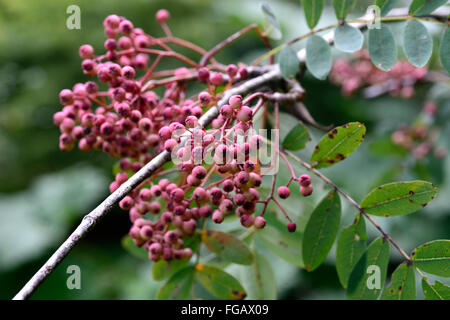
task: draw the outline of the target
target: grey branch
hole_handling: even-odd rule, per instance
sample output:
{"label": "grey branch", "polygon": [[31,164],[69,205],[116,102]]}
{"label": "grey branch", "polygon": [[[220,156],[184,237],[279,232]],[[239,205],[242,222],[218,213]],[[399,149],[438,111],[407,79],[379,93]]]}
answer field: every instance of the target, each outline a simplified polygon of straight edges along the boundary
{"label": "grey branch", "polygon": [[[123,198],[131,191],[148,178],[159,168],[165,163],[170,160],[170,153],[165,150],[149,162],[144,167],[131,177],[92,211],[83,218],[80,224],[75,230],[53,254],[48,260],[33,276],[17,294],[13,299],[18,300],[27,299],[40,285],[69,253],[72,249],[80,240],[84,236]],[[200,124],[205,126],[218,116],[220,107],[226,103],[230,96],[237,94],[243,95],[256,89],[262,86],[281,79],[281,75],[278,65],[266,67],[266,72],[239,85],[227,91],[216,106],[207,111],[199,120]],[[394,9],[387,16],[399,16],[408,14],[408,9]],[[446,8],[440,8],[432,14],[435,16],[448,16],[450,9]],[[300,61],[305,63],[306,53],[305,48],[296,53]],[[324,38],[331,44],[334,38],[334,31],[324,35]],[[354,24],[354,26],[362,29],[366,24]],[[366,15],[361,19],[367,19]]]}

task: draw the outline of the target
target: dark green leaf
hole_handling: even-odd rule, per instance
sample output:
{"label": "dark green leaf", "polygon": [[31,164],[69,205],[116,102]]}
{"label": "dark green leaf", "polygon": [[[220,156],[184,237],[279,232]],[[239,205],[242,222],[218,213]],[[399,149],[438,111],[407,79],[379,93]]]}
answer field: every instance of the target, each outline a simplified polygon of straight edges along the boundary
{"label": "dark green leaf", "polygon": [[397,60],[397,47],[392,33],[389,27],[383,23],[380,24],[380,29],[374,28],[369,30],[368,43],[368,48],[371,59],[374,65],[378,68],[384,71],[389,71],[395,64]]}
{"label": "dark green leaf", "polygon": [[433,42],[431,37],[426,27],[422,23],[414,19],[407,22],[404,30],[403,45],[406,57],[414,66],[419,67],[423,67],[427,63],[431,56],[433,48]]}
{"label": "dark green leaf", "polygon": [[305,267],[308,271],[312,271],[318,267],[325,259],[333,244],[336,238],[340,223],[341,209],[340,196],[334,191],[328,194],[319,204],[312,213],[304,231],[303,242],[303,259]]}
{"label": "dark green leaf", "polygon": [[308,141],[312,140],[311,139],[308,132],[307,128],[300,122],[298,122],[287,135],[283,141],[282,146],[284,148],[288,150],[294,151],[303,149]]}
{"label": "dark green leaf", "polygon": [[308,38],[306,46],[306,66],[313,76],[317,78],[322,80],[326,78],[331,69],[332,63],[331,49],[329,45],[321,36],[313,35]]}
{"label": "dark green leaf", "polygon": [[216,254],[225,260],[236,263],[241,264],[247,265],[252,264],[253,256],[250,250],[246,244],[242,241],[233,235],[224,232],[213,230],[206,230],[202,232],[202,241],[208,249]]}
{"label": "dark green leaf", "polygon": [[122,247],[132,255],[140,259],[148,261],[149,260],[148,253],[144,248],[136,246],[133,241],[131,237],[127,235],[123,237],[121,241]]}
{"label": "dark green leaf", "polygon": [[339,20],[341,19],[345,19],[346,17],[353,8],[355,6],[356,0],[333,0],[333,5],[336,16]]}
{"label": "dark green leaf", "polygon": [[361,206],[365,212],[372,215],[388,217],[408,214],[412,213],[426,206],[436,195],[436,187],[429,182],[417,180],[418,181],[406,182],[398,182],[386,184],[373,189],[364,199],[361,204]]}
{"label": "dark green leaf", "polygon": [[366,248],[365,242],[367,238],[365,222],[361,215],[357,215],[354,223],[342,230],[337,242],[336,261],[336,267],[340,282],[344,288],[347,288],[349,277],[354,266],[364,252]]}
{"label": "dark green leaf", "polygon": [[360,30],[356,28],[346,24],[337,27],[335,31],[335,47],[339,50],[345,52],[353,52],[357,51],[361,49],[363,45],[364,39],[363,35]]}
{"label": "dark green leaf", "polygon": [[386,300],[416,300],[416,285],[414,268],[412,266],[408,266],[407,263],[403,263],[398,266],[396,270],[393,272],[390,285],[384,289],[381,299]]}
{"label": "dark green leaf", "polygon": [[282,35],[281,29],[279,24],[271,8],[268,3],[264,2],[261,6],[265,17],[265,31],[270,38],[276,40],[277,40],[281,39]]}
{"label": "dark green leaf", "polygon": [[197,273],[197,277],[202,286],[206,289],[212,294],[219,298],[223,299],[234,300],[241,300],[246,297],[246,293],[241,284],[234,277],[227,273],[217,268],[200,264],[196,266]]}
{"label": "dark green leaf", "polygon": [[414,266],[425,272],[435,275],[440,276],[446,277],[450,277],[450,240],[436,240],[424,244],[415,249],[412,255],[412,258]]}
{"label": "dark green leaf", "polygon": [[303,6],[307,23],[310,29],[313,29],[317,24],[320,19],[324,6],[324,0],[303,0],[301,1]]}
{"label": "dark green leaf", "polygon": [[157,295],[157,300],[171,300],[175,299],[182,300],[190,298],[190,293],[193,283],[195,279],[195,268],[191,266],[183,269],[178,272],[172,276],[168,282],[161,287]]}
{"label": "dark green leaf", "polygon": [[445,285],[440,282],[436,280],[434,285],[429,285],[425,279],[422,279],[422,288],[424,295],[427,300],[450,300],[450,287]]}
{"label": "dark green leaf", "polygon": [[413,15],[417,16],[426,15],[432,12],[436,9],[442,5],[444,5],[449,0],[415,0],[411,3],[410,7],[410,11]]}
{"label": "dark green leaf", "polygon": [[378,298],[385,283],[389,258],[389,243],[382,238],[378,238],[371,243],[356,264],[351,273],[348,284],[347,295],[347,299],[368,300],[374,300]]}
{"label": "dark green leaf", "polygon": [[301,253],[302,243],[302,235],[297,231],[293,233],[288,232],[286,224],[284,224],[272,215],[266,215],[267,224],[264,229],[259,229],[255,230],[255,234],[258,240],[259,240],[263,243],[265,247],[281,258],[296,266],[303,268],[304,266]]}
{"label": "dark green leaf", "polygon": [[321,138],[314,150],[310,160],[311,163],[317,163],[313,166],[317,168],[321,168],[330,166],[345,159],[349,155],[360,145],[364,138],[366,130],[365,126],[359,122],[352,122],[333,129]]}
{"label": "dark green leaf", "polygon": [[300,63],[297,57],[297,53],[296,52],[291,46],[287,45],[281,50],[281,51],[279,55],[279,62],[280,70],[284,78],[294,78],[298,72]]}
{"label": "dark green leaf", "polygon": [[446,28],[441,39],[440,50],[440,56],[441,62],[444,68],[450,73],[450,28],[446,27]]}
{"label": "dark green leaf", "polygon": [[383,16],[387,14],[392,9],[393,9],[398,1],[399,0],[376,0],[375,5],[376,5],[380,8],[380,12],[381,16]]}
{"label": "dark green leaf", "polygon": [[254,254],[255,258],[251,266],[246,267],[242,269],[245,273],[242,278],[242,282],[248,294],[248,299],[255,300],[272,300],[276,299],[277,293],[277,289],[275,275],[270,264],[264,256],[259,252],[255,251]]}

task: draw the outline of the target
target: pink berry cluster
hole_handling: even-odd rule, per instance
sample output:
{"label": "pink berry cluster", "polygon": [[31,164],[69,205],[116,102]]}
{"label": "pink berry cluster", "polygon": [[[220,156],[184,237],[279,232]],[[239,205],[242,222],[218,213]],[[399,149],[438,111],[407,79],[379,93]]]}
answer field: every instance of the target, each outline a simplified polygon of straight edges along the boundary
{"label": "pink berry cluster", "polygon": [[[121,200],[119,204],[122,209],[128,211],[132,224],[129,234],[136,245],[146,249],[151,260],[189,259],[193,253],[192,249],[185,247],[184,240],[195,233],[199,219],[211,217],[213,223],[222,223],[227,215],[235,213],[244,227],[264,228],[266,221],[263,216],[269,199],[261,200],[258,189],[261,185],[263,175],[258,157],[258,153],[264,144],[261,136],[253,134],[253,114],[262,104],[262,94],[253,94],[245,99],[238,95],[231,96],[226,104],[220,107],[220,115],[212,121],[210,128],[204,128],[199,123],[199,119],[209,107],[217,104],[221,97],[218,88],[224,84],[226,90],[235,83],[249,76],[246,66],[238,67],[232,64],[227,66],[215,63],[205,66],[195,65],[194,69],[183,67],[173,70],[155,71],[159,60],[166,57],[175,58],[192,65],[192,61],[170,49],[162,39],[174,41],[180,45],[187,45],[171,36],[166,23],[170,17],[169,11],[161,10],[156,13],[156,19],[166,32],[167,38],[154,38],[132,24],[128,19],[114,15],[108,16],[103,23],[107,39],[104,44],[105,52],[96,56],[91,45],[82,45],[78,53],[82,59],[81,67],[85,75],[94,77],[94,80],[75,84],[72,89],[63,89],[58,96],[64,109],[54,114],[53,121],[61,130],[59,145],[61,150],[70,151],[77,144],[81,151],[101,150],[111,156],[120,159],[117,172],[109,187],[112,193],[128,180],[130,174],[139,170],[163,150],[170,152],[175,165],[173,169],[164,171],[162,167]],[[187,97],[187,85],[189,81],[198,81],[206,87],[200,93]],[[306,196],[312,193],[311,179],[305,175],[299,178],[301,193]],[[296,226],[283,210],[289,222],[288,230],[294,233]],[[265,205],[259,215],[255,214],[258,203]],[[159,95],[153,89],[163,86],[163,93]],[[252,99],[259,99],[255,108],[250,107]],[[150,55],[157,55],[155,61],[150,66]],[[163,177],[171,173],[175,174],[176,178]],[[284,199],[288,197],[279,191],[280,198]],[[214,175],[220,180],[209,179]]]}
{"label": "pink berry cluster", "polygon": [[436,158],[443,158],[447,153],[447,149],[435,145],[439,136],[436,130],[431,127],[430,123],[435,116],[438,109],[436,103],[432,101],[427,101],[424,105],[422,111],[421,118],[426,121],[417,121],[413,124],[409,126],[405,124],[400,125],[398,129],[391,134],[391,142],[410,152],[415,159],[420,160],[426,157],[431,151]]}
{"label": "pink berry cluster", "polygon": [[390,71],[386,72],[375,67],[371,61],[367,50],[361,50],[355,53],[355,58],[351,60],[343,58],[335,61],[330,74],[330,78],[333,83],[341,87],[342,93],[345,97],[351,95],[361,88],[378,84],[382,84],[387,86],[386,91],[393,96],[400,96],[404,98],[410,98],[415,94],[414,85],[425,77],[427,73],[427,68],[417,68],[412,65],[406,60],[399,60]]}

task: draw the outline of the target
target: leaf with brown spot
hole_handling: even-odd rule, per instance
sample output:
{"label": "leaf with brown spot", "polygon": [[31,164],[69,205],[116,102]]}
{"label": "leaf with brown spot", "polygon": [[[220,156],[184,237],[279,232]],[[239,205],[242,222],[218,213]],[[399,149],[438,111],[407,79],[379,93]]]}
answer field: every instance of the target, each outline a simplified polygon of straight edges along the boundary
{"label": "leaf with brown spot", "polygon": [[416,288],[415,273],[414,268],[406,263],[400,264],[393,273],[391,279],[391,283],[388,287],[384,289],[381,299],[386,300],[412,300],[416,299]]}
{"label": "leaf with brown spot", "polygon": [[309,162],[314,163],[316,168],[321,168],[326,167],[343,160],[351,154],[362,142],[366,129],[362,123],[358,122],[352,122],[339,127],[335,128],[321,138],[316,147]]}
{"label": "leaf with brown spot", "polygon": [[247,265],[251,264],[253,260],[253,256],[250,250],[246,244],[235,236],[231,234],[220,231],[214,230],[207,230],[203,232],[201,237],[202,241],[208,249],[216,254],[223,259],[227,261],[233,262],[239,264]]}
{"label": "leaf with brown spot", "polygon": [[222,299],[231,300],[241,300],[245,298],[247,294],[242,286],[236,278],[229,274],[215,267],[203,265],[201,269],[197,270],[197,279],[205,289],[215,296]]}
{"label": "leaf with brown spot", "polygon": [[422,245],[415,249],[413,253],[412,258],[414,266],[423,271],[434,275],[446,277],[450,277],[450,240],[435,240]]}

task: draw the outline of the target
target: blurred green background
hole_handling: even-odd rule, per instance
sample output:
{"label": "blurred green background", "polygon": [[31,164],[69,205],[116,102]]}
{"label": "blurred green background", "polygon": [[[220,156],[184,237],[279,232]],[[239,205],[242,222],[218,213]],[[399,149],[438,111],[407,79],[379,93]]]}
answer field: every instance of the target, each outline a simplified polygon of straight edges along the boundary
{"label": "blurred green background", "polygon": [[[87,80],[80,70],[79,46],[87,42],[100,50],[104,40],[102,22],[105,16],[112,13],[124,16],[152,35],[163,35],[153,18],[159,8],[169,9],[172,17],[169,23],[174,34],[209,49],[227,36],[250,23],[263,23],[259,0],[191,0],[65,1],[16,1],[0,0],[0,299],[10,299],[26,282],[76,226],[82,217],[107,196],[114,160],[99,152],[83,153],[77,150],[67,153],[58,150],[59,129],[52,124],[52,115],[61,108],[58,101],[59,90]],[[425,241],[450,237],[450,203],[447,198],[450,191],[450,161],[447,157],[438,161],[428,158],[417,164],[407,155],[392,151],[383,142],[400,123],[411,123],[420,111],[424,101],[431,98],[439,102],[440,116],[437,124],[441,130],[440,146],[449,148],[450,127],[447,120],[450,114],[449,91],[448,83],[421,85],[413,99],[407,100],[383,97],[368,101],[359,97],[343,98],[339,89],[325,81],[316,81],[307,74],[302,83],[307,91],[306,105],[319,122],[339,124],[355,120],[363,121],[369,127],[366,141],[355,154],[342,163],[323,171],[359,201],[374,185],[395,180],[420,178],[431,180],[440,186],[439,197],[420,213],[390,220],[377,219],[408,252]],[[35,293],[33,299],[152,299],[162,282],[155,282],[151,276],[151,263],[138,260],[121,247],[120,241],[130,227],[127,214],[116,208],[71,253]],[[279,299],[341,299],[346,297],[335,273],[333,249],[325,263],[315,272],[308,274],[267,253],[276,275]],[[281,23],[285,40],[308,31],[298,0],[268,1]],[[258,38],[253,33],[219,54],[219,59],[225,63],[248,62],[265,50]],[[304,223],[313,206],[326,190],[320,187],[311,200],[289,199],[295,218]],[[73,264],[79,265],[82,273],[82,290],[68,290],[66,268]],[[81,8],[81,30],[66,29],[67,8],[72,3]],[[327,25],[336,21],[330,5],[324,13],[319,25]],[[351,16],[360,16],[372,1],[359,1]],[[345,204],[343,226],[351,221],[355,212]],[[392,251],[391,272],[401,258]],[[430,25],[437,46],[440,29]],[[293,117],[285,117],[286,130],[294,125]],[[239,268],[231,267],[228,271],[239,277]],[[432,67],[439,68],[437,58],[431,60]],[[314,142],[322,133],[313,131]],[[298,50],[305,44],[301,42],[295,45]],[[369,227],[372,238],[378,235]]]}

